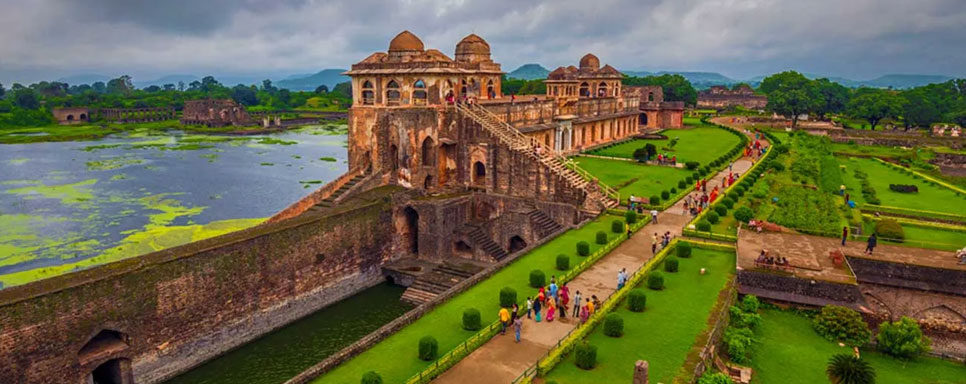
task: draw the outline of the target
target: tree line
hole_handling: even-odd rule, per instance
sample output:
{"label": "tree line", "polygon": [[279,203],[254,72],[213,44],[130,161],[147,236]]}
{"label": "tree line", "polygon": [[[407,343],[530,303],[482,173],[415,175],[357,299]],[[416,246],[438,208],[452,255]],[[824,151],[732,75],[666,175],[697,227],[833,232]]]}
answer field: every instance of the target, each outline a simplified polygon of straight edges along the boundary
{"label": "tree line", "polygon": [[[813,115],[823,120],[831,115],[867,121],[873,130],[884,121],[891,121],[907,130],[916,127],[928,127],[935,123],[953,123],[966,127],[966,79],[960,79],[903,90],[868,88],[851,89],[824,78],[812,80],[795,71],[786,71],[765,78],[756,91],[768,96],[767,110],[784,116],[792,120],[792,127],[796,126],[801,115]],[[848,128],[848,121],[843,122]]]}

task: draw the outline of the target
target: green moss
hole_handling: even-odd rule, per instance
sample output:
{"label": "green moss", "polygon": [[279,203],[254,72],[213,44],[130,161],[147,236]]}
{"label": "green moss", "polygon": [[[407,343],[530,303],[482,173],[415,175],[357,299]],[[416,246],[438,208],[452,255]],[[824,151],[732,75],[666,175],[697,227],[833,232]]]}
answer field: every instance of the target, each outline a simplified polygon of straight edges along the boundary
{"label": "green moss", "polygon": [[322,157],[318,160],[328,162],[336,162],[337,160],[336,158],[332,157]]}
{"label": "green moss", "polygon": [[48,186],[44,185],[37,185],[7,190],[6,193],[21,195],[26,199],[42,198],[59,199],[62,204],[76,204],[90,201],[93,197],[93,193],[88,187],[97,183],[98,179],[90,179],[74,183]]}

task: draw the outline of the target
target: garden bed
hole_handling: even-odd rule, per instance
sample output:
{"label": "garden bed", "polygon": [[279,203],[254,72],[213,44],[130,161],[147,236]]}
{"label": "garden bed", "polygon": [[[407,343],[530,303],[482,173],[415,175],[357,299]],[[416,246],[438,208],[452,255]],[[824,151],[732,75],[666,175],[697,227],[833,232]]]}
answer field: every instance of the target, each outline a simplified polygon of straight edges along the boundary
{"label": "garden bed", "polygon": [[[655,146],[658,154],[668,154],[672,156],[677,156],[677,162],[683,164],[689,161],[696,161],[702,166],[709,163],[739,144],[740,138],[727,130],[710,125],[698,122],[698,126],[685,129],[671,129],[661,132],[669,138],[662,140],[653,140],[635,139],[611,146],[598,149],[588,152],[589,154],[604,156],[633,159],[633,152],[649,143]],[[673,148],[667,149],[668,145],[675,137],[677,141]]]}

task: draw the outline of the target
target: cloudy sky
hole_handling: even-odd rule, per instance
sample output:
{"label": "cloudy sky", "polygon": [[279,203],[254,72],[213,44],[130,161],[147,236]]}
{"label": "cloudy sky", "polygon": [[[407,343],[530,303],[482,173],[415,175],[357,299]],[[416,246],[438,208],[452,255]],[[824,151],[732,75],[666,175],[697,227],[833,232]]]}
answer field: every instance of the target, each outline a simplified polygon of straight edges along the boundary
{"label": "cloudy sky", "polygon": [[509,71],[524,63],[536,62],[548,67],[573,64],[586,52],[594,52],[605,62],[624,70],[714,71],[739,79],[790,69],[825,75],[867,79],[890,73],[909,73],[966,76],[966,0],[451,0],[19,0],[0,0],[0,81],[8,86],[13,81],[29,82],[77,74],[132,75],[137,80],[149,80],[166,74],[282,76],[294,73],[310,73],[325,68],[345,68],[373,52],[385,50],[392,36],[408,28],[430,46],[451,55],[457,40],[470,33],[479,34],[490,42],[494,57]]}

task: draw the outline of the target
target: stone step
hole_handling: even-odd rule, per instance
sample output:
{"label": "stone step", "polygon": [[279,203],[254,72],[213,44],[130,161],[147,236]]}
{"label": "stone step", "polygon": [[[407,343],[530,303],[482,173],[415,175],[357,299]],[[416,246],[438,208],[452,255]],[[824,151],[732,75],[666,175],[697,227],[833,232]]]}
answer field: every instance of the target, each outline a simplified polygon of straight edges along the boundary
{"label": "stone step", "polygon": [[412,304],[417,306],[423,304],[432,300],[439,295],[437,294],[409,287],[403,294],[400,300],[404,302]]}

